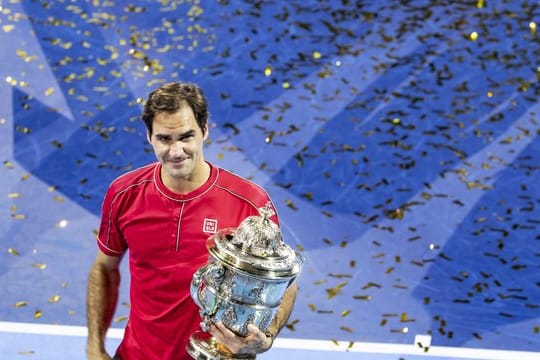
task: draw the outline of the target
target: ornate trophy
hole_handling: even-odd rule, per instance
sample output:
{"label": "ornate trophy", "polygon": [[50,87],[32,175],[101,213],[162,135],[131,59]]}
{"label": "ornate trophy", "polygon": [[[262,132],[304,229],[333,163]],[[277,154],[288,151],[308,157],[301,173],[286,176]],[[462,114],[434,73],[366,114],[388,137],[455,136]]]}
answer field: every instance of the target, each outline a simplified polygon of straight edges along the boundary
{"label": "ornate trophy", "polygon": [[[209,262],[194,274],[191,285],[191,296],[200,309],[202,318],[201,327],[202,331],[208,331],[210,324],[222,321],[227,328],[242,336],[247,335],[247,324],[252,323],[264,331],[271,324],[286,289],[293,283],[302,267],[304,259],[283,242],[279,226],[269,219],[274,213],[269,203],[265,207],[259,209],[260,216],[250,216],[243,220],[238,228],[226,228],[208,238],[206,246],[210,255]],[[236,359],[255,359],[255,355],[235,355],[204,332],[197,332],[191,336],[187,348],[188,352],[194,359],[207,360]]]}

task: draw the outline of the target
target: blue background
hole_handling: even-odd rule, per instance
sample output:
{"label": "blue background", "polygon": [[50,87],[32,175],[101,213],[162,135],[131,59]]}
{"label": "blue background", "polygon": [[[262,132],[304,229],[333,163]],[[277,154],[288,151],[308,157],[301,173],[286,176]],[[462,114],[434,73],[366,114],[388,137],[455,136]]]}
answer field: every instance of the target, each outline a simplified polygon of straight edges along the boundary
{"label": "blue background", "polygon": [[[86,273],[96,252],[95,239],[102,197],[110,181],[124,172],[154,160],[140,119],[141,102],[153,88],[164,82],[180,80],[197,82],[206,92],[210,105],[211,127],[206,153],[209,160],[259,183],[271,193],[282,219],[285,241],[306,256],[296,307],[282,336],[309,339],[382,342],[411,344],[417,334],[432,334],[432,345],[539,351],[540,164],[538,133],[540,57],[539,36],[529,23],[537,21],[540,10],[535,2],[372,1],[204,2],[48,2],[0,3],[0,141],[1,165],[0,248],[0,321],[85,325]],[[114,327],[123,327],[129,308],[128,279],[125,275]]]}

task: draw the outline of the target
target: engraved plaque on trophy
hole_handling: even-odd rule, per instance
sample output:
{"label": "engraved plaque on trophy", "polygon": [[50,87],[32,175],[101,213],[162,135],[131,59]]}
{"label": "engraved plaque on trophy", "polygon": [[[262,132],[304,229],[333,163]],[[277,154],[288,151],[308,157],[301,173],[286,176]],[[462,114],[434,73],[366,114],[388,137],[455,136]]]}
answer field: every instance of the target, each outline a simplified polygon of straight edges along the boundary
{"label": "engraved plaque on trophy", "polygon": [[[300,271],[304,261],[303,257],[294,251],[283,241],[279,227],[269,218],[274,214],[269,203],[265,208],[259,209],[260,215],[247,217],[238,227],[224,229],[209,237],[206,244],[210,257],[208,263],[194,274],[191,285],[191,296],[200,309],[202,318],[201,329],[206,332],[211,324],[221,321],[229,329],[241,336],[247,335],[247,324],[252,323],[264,331],[272,322],[286,290],[294,282]],[[189,354],[195,359],[206,360],[231,359],[254,359],[256,355],[235,355],[204,332],[197,332],[191,336],[187,349]]]}

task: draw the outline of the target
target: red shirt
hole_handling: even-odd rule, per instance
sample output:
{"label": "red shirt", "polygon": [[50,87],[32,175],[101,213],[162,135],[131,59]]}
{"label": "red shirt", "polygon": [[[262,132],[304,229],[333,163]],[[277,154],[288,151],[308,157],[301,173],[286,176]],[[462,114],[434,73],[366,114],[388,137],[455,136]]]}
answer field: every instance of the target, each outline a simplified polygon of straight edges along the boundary
{"label": "red shirt", "polygon": [[[109,256],[120,256],[129,248],[129,265],[131,277],[130,290],[130,314],[123,339],[117,351],[123,360],[168,360],[191,359],[185,350],[190,335],[199,330],[200,319],[199,310],[191,298],[189,289],[194,272],[208,261],[206,240],[219,229],[237,226],[248,216],[259,215],[258,208],[264,207],[270,200],[268,194],[260,187],[245,179],[212,165],[209,179],[199,188],[187,194],[176,194],[165,187],[160,178],[161,164],[154,163],[123,175],[113,181],[104,198],[98,244],[100,250]],[[278,223],[277,215],[271,219]]]}

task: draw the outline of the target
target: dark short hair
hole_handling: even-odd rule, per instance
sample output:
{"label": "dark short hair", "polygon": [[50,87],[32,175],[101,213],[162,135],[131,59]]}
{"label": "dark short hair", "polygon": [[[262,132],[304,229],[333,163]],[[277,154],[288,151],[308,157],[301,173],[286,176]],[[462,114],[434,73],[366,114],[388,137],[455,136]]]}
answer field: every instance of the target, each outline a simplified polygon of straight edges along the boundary
{"label": "dark short hair", "polygon": [[204,134],[209,115],[208,111],[207,100],[201,88],[196,84],[184,82],[173,82],[162,85],[150,93],[144,107],[142,118],[149,133],[152,134],[154,117],[161,112],[174,113],[186,106],[191,107],[198,125]]}

